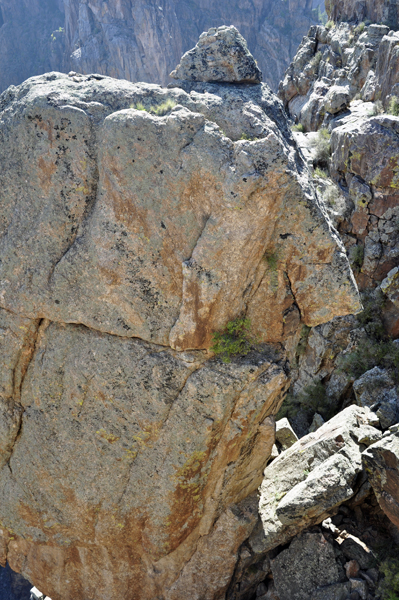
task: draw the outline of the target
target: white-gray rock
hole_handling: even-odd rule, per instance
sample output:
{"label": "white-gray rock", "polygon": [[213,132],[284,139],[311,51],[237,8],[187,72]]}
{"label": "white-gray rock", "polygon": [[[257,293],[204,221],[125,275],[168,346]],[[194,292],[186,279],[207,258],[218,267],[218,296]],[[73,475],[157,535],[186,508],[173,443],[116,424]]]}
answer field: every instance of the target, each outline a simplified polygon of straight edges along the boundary
{"label": "white-gray rock", "polygon": [[207,32],[202,33],[196,46],[184,54],[180,63],[170,75],[174,79],[203,82],[258,83],[262,82],[262,74],[248,48],[245,40],[235,27],[222,26],[218,28],[212,28]]}

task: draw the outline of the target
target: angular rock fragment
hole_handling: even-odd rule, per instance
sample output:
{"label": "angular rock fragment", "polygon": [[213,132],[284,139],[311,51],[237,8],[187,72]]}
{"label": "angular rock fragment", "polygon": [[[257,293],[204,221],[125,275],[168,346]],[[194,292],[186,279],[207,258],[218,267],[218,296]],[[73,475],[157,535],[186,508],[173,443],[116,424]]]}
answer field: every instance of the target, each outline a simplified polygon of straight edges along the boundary
{"label": "angular rock fragment", "polygon": [[399,432],[394,432],[389,435],[385,435],[381,440],[370,446],[364,451],[362,456],[368,476],[381,508],[394,524],[399,528]]}
{"label": "angular rock fragment", "polygon": [[[375,367],[365,373],[358,379],[354,382],[353,387],[358,405],[371,407],[379,419],[382,429],[386,429],[398,422],[399,418],[399,398],[396,385],[389,373],[385,370],[378,367]],[[372,440],[374,434],[372,433],[370,440]]]}
{"label": "angular rock fragment", "polygon": [[262,74],[248,48],[245,40],[235,27],[222,26],[218,28],[212,28],[207,32],[202,33],[196,46],[182,56],[180,63],[170,75],[172,78],[191,81],[229,83],[260,83],[262,79]]}
{"label": "angular rock fragment", "polygon": [[264,529],[263,548],[265,552],[285,543],[294,535],[312,525],[321,522],[335,508],[354,495],[356,480],[362,469],[361,453],[356,438],[364,439],[367,430],[369,436],[372,428],[369,424],[370,409],[351,406],[340,413],[322,426],[317,431],[302,438],[287,450],[279,455],[266,469],[260,491],[259,510]]}
{"label": "angular rock fragment", "polygon": [[298,438],[291,426],[287,418],[283,418],[276,422],[276,440],[280,443],[284,450],[290,447],[298,441]]}
{"label": "angular rock fragment", "polygon": [[317,589],[335,583],[339,577],[339,573],[332,547],[320,533],[305,533],[292,541],[288,549],[281,552],[271,563],[273,578],[280,600],[309,600]]}

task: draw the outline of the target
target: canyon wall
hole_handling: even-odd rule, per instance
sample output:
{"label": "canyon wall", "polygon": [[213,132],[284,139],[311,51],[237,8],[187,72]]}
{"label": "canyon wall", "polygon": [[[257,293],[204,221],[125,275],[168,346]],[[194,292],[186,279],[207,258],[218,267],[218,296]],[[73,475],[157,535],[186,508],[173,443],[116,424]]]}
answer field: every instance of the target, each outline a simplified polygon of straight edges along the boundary
{"label": "canyon wall", "polygon": [[53,70],[65,72],[73,70],[83,73],[98,73],[129,80],[159,83],[164,85],[170,81],[168,75],[184,52],[193,46],[201,33],[209,28],[234,24],[246,39],[264,74],[264,80],[275,89],[297,48],[312,22],[312,0],[257,0],[253,2],[224,1],[215,3],[208,0],[158,0],[144,0],[137,2],[130,0],[111,0],[105,3],[101,0],[47,0],[41,2],[22,0],[0,0],[0,54],[3,64],[0,76],[0,92],[11,84],[18,85],[27,77]]}

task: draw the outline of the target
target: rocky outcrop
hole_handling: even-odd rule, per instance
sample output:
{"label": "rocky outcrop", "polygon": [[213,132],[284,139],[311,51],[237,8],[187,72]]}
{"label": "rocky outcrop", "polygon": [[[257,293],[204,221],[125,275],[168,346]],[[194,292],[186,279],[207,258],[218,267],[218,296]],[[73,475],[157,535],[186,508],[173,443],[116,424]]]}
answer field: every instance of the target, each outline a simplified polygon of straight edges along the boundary
{"label": "rocky outcrop", "polygon": [[[357,289],[341,243],[317,198],[279,102],[266,85],[219,84],[204,82],[179,82],[171,89],[113,80],[99,75],[83,76],[52,73],[8,90],[0,97],[2,182],[0,307],[3,321],[1,410],[6,417],[1,429],[0,514],[1,565],[7,563],[54,600],[121,597],[135,599],[160,597],[176,600],[187,594],[200,600],[223,597],[234,571],[239,547],[250,534],[257,521],[256,492],[275,440],[275,416],[290,381],[283,342],[289,351],[299,334],[301,320],[311,326],[361,308]],[[214,333],[242,314],[251,320],[257,344],[249,353],[226,364],[209,351]]]}
{"label": "rocky outcrop", "polygon": [[200,34],[212,27],[235,25],[246,39],[265,76],[265,81],[275,89],[304,35],[313,21],[312,0],[290,0],[284,3],[270,0],[242,5],[226,1],[211,3],[207,0],[179,1],[164,0],[154,3],[147,0],[111,0],[105,3],[101,0],[47,0],[43,1],[0,0],[0,48],[2,59],[2,70],[0,76],[0,92],[11,84],[19,84],[28,77],[51,70],[66,71],[74,70],[83,73],[99,73],[132,81],[142,81],[166,84],[169,80],[168,75],[178,62],[182,54],[194,46]]}
{"label": "rocky outcrop", "polygon": [[234,83],[260,83],[262,79],[262,74],[248,48],[245,40],[234,27],[222,27],[217,29],[211,29],[206,33],[201,34],[197,45],[183,56],[180,63],[172,73],[171,77],[178,80]]}
{"label": "rocky outcrop", "polygon": [[[383,579],[384,566],[380,568],[380,548],[385,547],[385,559],[391,556],[393,573],[396,569],[398,532],[394,524],[397,499],[397,449],[391,437],[397,435],[397,425],[383,434],[377,416],[367,408],[351,406],[341,412],[319,428],[317,432],[309,434],[284,451],[267,466],[259,500],[260,518],[250,537],[240,549],[240,557],[234,578],[227,595],[228,600],[242,600],[256,596],[264,600],[349,600],[353,598],[371,600],[377,599],[386,588]],[[383,514],[381,507],[392,520]]]}
{"label": "rocky outcrop", "polygon": [[332,20],[337,21],[350,21],[363,22],[368,20],[377,23],[382,23],[387,25],[393,29],[397,29],[399,24],[398,19],[398,10],[399,4],[398,0],[364,0],[360,2],[357,0],[326,0],[326,10]]}
{"label": "rocky outcrop", "polygon": [[268,551],[288,542],[291,538],[310,526],[318,524],[334,512],[341,504],[354,496],[359,486],[359,476],[362,471],[361,445],[381,438],[381,433],[369,423],[374,421],[368,410],[356,407],[349,407],[315,431],[305,436],[284,452],[267,467],[260,491],[259,510],[263,528],[263,551]]}

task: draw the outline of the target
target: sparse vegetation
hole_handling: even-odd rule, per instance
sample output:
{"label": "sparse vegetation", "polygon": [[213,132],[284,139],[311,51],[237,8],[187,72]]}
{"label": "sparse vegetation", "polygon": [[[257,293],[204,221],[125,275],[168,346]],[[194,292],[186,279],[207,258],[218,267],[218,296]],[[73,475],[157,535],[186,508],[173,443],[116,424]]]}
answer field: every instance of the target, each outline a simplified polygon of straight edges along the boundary
{"label": "sparse vegetation", "polygon": [[364,260],[364,245],[360,243],[354,247],[353,253],[351,259],[351,265],[353,269],[356,273],[360,273]]}
{"label": "sparse vegetation", "polygon": [[300,123],[296,124],[293,124],[291,127],[291,129],[292,131],[304,133],[304,126]]}
{"label": "sparse vegetation", "polygon": [[298,356],[302,356],[305,353],[308,341],[309,336],[311,331],[311,327],[304,325],[302,325],[300,336],[300,338],[297,346],[296,353]]}
{"label": "sparse vegetation", "polygon": [[328,177],[328,173],[319,167],[316,167],[314,171],[314,175],[315,177],[319,177],[325,179],[329,178]]}
{"label": "sparse vegetation", "polygon": [[334,22],[331,20],[330,20],[326,22],[325,27],[327,30],[331,30],[334,26]]}
{"label": "sparse vegetation", "polygon": [[316,70],[318,68],[322,58],[322,54],[319,50],[311,60],[310,63],[312,67]]}
{"label": "sparse vegetation", "polygon": [[317,135],[312,140],[311,145],[313,148],[313,162],[315,167],[318,166],[325,170],[329,170],[329,164],[331,152],[330,139],[330,134],[326,128],[322,128],[318,130]]}
{"label": "sparse vegetation", "polygon": [[354,31],[355,33],[355,34],[359,35],[364,31],[365,27],[365,22],[362,22],[358,24]]}
{"label": "sparse vegetation", "polygon": [[211,348],[215,355],[221,357],[223,362],[227,363],[231,362],[231,357],[240,355],[241,356],[248,354],[253,344],[253,337],[251,334],[251,322],[249,318],[241,317],[227,323],[226,327],[222,331],[213,333],[213,344]]}
{"label": "sparse vegetation", "polygon": [[382,318],[382,311],[386,300],[382,292],[377,291],[362,292],[362,299],[364,310],[357,316],[357,320],[360,327],[364,328],[365,336],[353,351],[343,355],[339,361],[339,365],[340,369],[357,378],[369,370],[376,366],[390,370],[392,376],[397,383],[399,382],[399,347],[386,332]]}
{"label": "sparse vegetation", "polygon": [[135,104],[130,105],[130,108],[141,111],[145,111],[158,116],[164,116],[169,113],[170,113],[172,109],[176,106],[176,102],[169,98],[164,102],[158,105],[153,105],[146,107],[142,102],[138,102]]}
{"label": "sparse vegetation", "polygon": [[304,412],[308,420],[311,420],[315,412],[321,414],[323,418],[327,420],[333,416],[334,411],[330,404],[327,396],[325,387],[321,381],[317,381],[305,387],[301,393],[295,396],[289,393],[285,399],[283,405],[276,417],[276,420],[286,417],[290,420],[294,418],[300,410]]}
{"label": "sparse vegetation", "polygon": [[373,106],[371,110],[369,112],[369,116],[374,116],[385,113],[381,100],[376,100],[373,104]]}
{"label": "sparse vegetation", "polygon": [[255,141],[253,140],[257,139],[256,137],[252,137],[247,134],[245,132],[241,134],[240,140]]}
{"label": "sparse vegetation", "polygon": [[323,195],[323,198],[327,204],[328,203],[331,207],[337,206],[336,205],[341,195],[340,189],[339,188],[336,184],[332,183],[327,187]]}
{"label": "sparse vegetation", "polygon": [[390,99],[388,107],[388,114],[395,116],[399,116],[399,100],[396,96],[392,96]]}
{"label": "sparse vegetation", "polygon": [[396,556],[392,556],[384,560],[379,566],[379,570],[385,575],[378,587],[378,590],[381,600],[399,600],[399,558]]}

